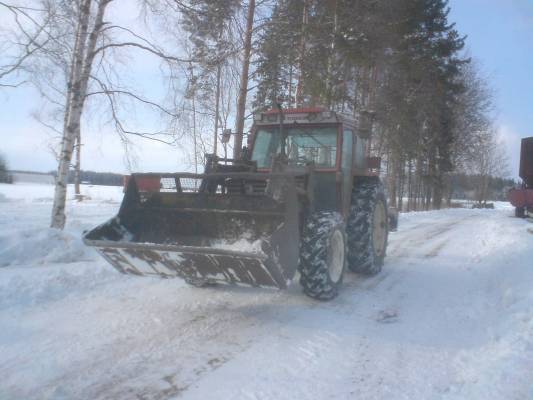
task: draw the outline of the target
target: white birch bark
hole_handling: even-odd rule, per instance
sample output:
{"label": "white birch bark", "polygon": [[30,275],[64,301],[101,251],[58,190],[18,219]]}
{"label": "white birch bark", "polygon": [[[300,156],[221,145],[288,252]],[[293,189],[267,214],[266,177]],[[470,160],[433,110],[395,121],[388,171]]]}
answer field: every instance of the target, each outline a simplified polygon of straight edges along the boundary
{"label": "white birch bark", "polygon": [[78,201],[82,200],[80,188],[81,172],[81,129],[79,129],[76,135],[75,148],[75,155],[74,174],[75,196]]}
{"label": "white birch bark", "polygon": [[244,43],[244,50],[240,84],[236,120],[236,132],[234,144],[234,159],[239,159],[241,154],[243,140],[245,117],[247,95],[248,93],[249,69],[251,56],[252,38],[255,12],[255,0],[250,0],[248,3],[247,24]]}
{"label": "white birch bark", "polygon": [[60,229],[64,228],[66,220],[65,210],[69,167],[71,162],[73,149],[77,134],[80,130],[81,117],[86,96],[89,78],[95,55],[96,44],[102,27],[106,8],[111,0],[101,0],[98,4],[93,28],[88,36],[88,27],[91,10],[91,0],[84,0],[80,8],[79,33],[77,40],[79,45],[75,48],[73,68],[73,81],[71,89],[70,105],[67,109],[68,115],[66,121],[66,126],[63,134],[52,212],[51,227]]}

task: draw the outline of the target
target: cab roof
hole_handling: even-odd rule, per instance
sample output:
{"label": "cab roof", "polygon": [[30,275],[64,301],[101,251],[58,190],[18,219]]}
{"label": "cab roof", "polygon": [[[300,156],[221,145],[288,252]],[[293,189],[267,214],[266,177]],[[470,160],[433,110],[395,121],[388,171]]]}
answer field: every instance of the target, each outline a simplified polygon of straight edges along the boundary
{"label": "cab roof", "polygon": [[[335,124],[342,123],[344,126],[356,129],[357,127],[355,119],[347,114],[330,111],[325,108],[319,107],[309,107],[305,108],[295,108],[283,110],[284,120],[284,125],[303,124]],[[279,124],[279,111],[275,109],[261,112],[254,113],[254,125],[259,126],[274,125]]]}

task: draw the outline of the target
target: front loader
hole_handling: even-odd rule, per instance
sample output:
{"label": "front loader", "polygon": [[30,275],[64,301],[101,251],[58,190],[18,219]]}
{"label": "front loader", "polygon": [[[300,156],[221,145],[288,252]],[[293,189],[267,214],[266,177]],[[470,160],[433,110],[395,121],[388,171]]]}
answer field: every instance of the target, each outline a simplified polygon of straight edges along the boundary
{"label": "front loader", "polygon": [[220,282],[259,287],[288,288],[298,271],[304,292],[315,299],[330,300],[338,294],[345,269],[371,275],[379,272],[384,262],[390,221],[397,221],[397,214],[388,210],[382,185],[377,174],[379,160],[368,156],[368,135],[356,128],[355,120],[344,115],[317,108],[269,111],[255,115],[248,147],[240,160],[222,160],[214,156],[209,157],[203,174],[178,173],[170,174],[133,174],[128,181],[124,198],[117,216],[84,235],[84,243],[93,247],[120,272],[136,275],[156,275],[162,277],[180,277],[192,285],[199,286]]}

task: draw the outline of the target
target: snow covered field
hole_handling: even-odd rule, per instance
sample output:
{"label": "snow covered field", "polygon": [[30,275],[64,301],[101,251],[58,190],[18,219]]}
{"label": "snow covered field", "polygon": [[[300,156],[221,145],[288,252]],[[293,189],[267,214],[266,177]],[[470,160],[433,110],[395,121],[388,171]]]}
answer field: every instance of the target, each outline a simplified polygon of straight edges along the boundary
{"label": "snow covered field", "polygon": [[513,210],[501,203],[496,210],[473,210],[459,209],[406,215],[401,219],[399,231],[392,234],[384,271],[373,279],[348,274],[340,297],[329,303],[316,302],[302,295],[297,284],[285,292],[219,286],[205,289],[190,288],[180,281],[121,276],[81,242],[81,233],[117,213],[122,188],[85,186],[82,191],[92,199],[79,203],[69,201],[67,230],[61,233],[48,229],[53,186],[20,184],[0,186],[0,399],[343,399],[506,399],[533,399],[533,233],[533,224],[513,218]]}

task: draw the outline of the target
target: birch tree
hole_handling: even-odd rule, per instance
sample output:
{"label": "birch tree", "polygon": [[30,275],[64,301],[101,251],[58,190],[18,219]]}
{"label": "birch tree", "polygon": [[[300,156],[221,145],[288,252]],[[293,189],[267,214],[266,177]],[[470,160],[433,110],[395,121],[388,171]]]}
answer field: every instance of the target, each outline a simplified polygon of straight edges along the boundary
{"label": "birch tree", "polygon": [[[115,57],[135,52],[154,57],[168,67],[175,64],[191,62],[170,53],[179,53],[179,49],[165,50],[147,38],[131,29],[106,20],[110,4],[121,0],[81,0],[77,2],[66,2],[59,0],[36,0],[17,11],[13,32],[14,37],[26,37],[27,45],[19,48],[18,63],[12,62],[0,70],[3,75],[20,73],[39,90],[44,100],[53,111],[54,119],[50,122],[43,119],[43,123],[58,135],[60,144],[57,154],[58,166],[51,222],[52,227],[62,229],[66,223],[65,208],[67,183],[75,148],[76,154],[75,169],[79,171],[82,140],[81,126],[87,107],[87,100],[96,101],[104,107],[111,123],[127,149],[132,135],[171,144],[176,144],[172,132],[163,130],[150,131],[132,128],[124,121],[120,105],[133,103],[141,107],[148,107],[172,120],[179,118],[177,113],[155,101],[146,98],[121,82],[121,74],[114,70],[118,64]],[[22,22],[21,15],[30,21]],[[7,7],[3,2],[0,7]]]}
{"label": "birch tree", "polygon": [[104,18],[107,7],[112,0],[100,0],[96,5],[94,20],[91,26],[91,0],[82,0],[80,5],[73,51],[73,55],[70,70],[65,110],[63,133],[57,173],[51,222],[51,227],[63,229],[66,221],[65,208],[67,192],[68,174],[71,162],[75,140],[80,134],[81,119],[94,60],[97,53],[97,43],[104,26]]}
{"label": "birch tree", "polygon": [[245,120],[247,96],[249,89],[249,74],[252,51],[252,41],[254,25],[256,3],[255,0],[249,0],[246,19],[246,29],[244,34],[244,38],[241,75],[237,108],[236,123],[236,127],[234,147],[234,159],[239,159],[241,154],[243,140]]}

